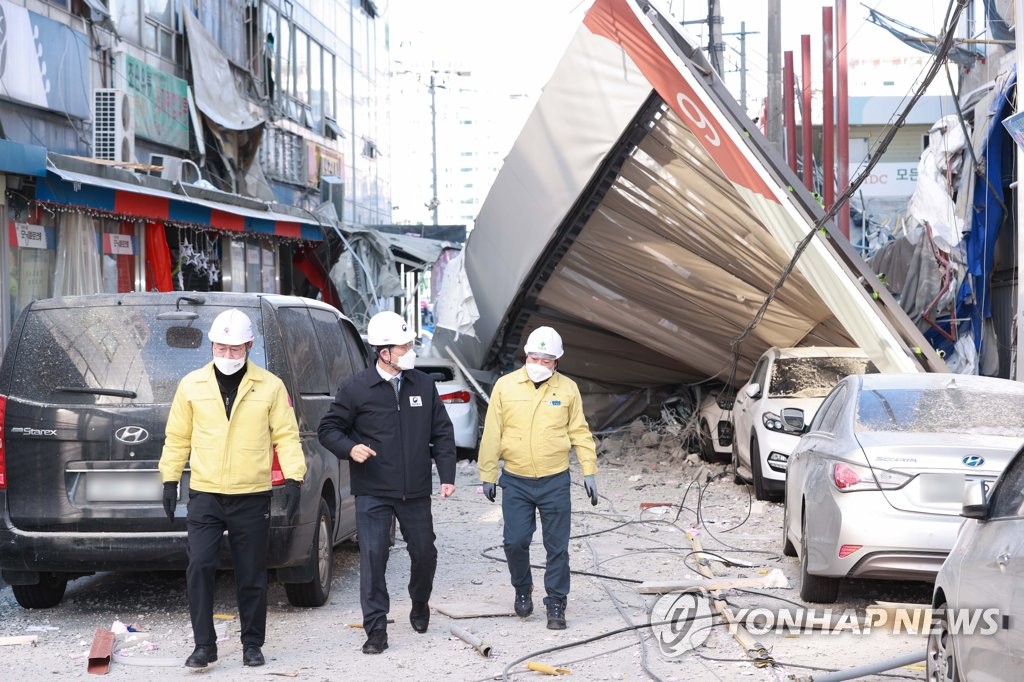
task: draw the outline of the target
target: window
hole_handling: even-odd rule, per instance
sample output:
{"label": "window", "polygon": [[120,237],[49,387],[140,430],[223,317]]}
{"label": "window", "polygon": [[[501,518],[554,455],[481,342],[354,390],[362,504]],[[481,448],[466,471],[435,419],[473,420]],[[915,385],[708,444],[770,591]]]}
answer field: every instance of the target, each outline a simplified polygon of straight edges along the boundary
{"label": "window", "polygon": [[327,364],[327,373],[328,385],[332,392],[337,390],[341,383],[352,374],[357,366],[353,364],[345,345],[345,341],[349,338],[344,329],[344,323],[331,311],[311,308],[309,311],[313,321],[313,325]]}
{"label": "window", "polygon": [[302,30],[295,30],[295,53],[294,57],[295,65],[295,96],[299,101],[308,104],[310,101],[309,74],[309,59],[310,41],[308,36]]}
{"label": "window", "polygon": [[[13,363],[11,394],[31,401],[108,405],[170,403],[182,376],[210,361],[210,347],[204,336],[215,317],[228,308],[206,305],[194,307],[200,317],[191,321],[157,319],[158,314],[175,310],[174,303],[163,306],[132,306],[128,305],[37,309],[29,314],[19,345],[32,355],[32,360]],[[260,367],[267,366],[260,315],[258,309],[245,309],[254,324],[255,340],[249,357]],[[58,391],[67,386],[128,390],[137,393],[135,398],[128,397]],[[197,333],[198,344],[184,342]]]}
{"label": "window", "polygon": [[994,518],[1020,516],[1024,515],[1024,457],[1018,453],[1010,463],[1001,479],[992,499],[990,516]]}
{"label": "window", "polygon": [[847,391],[846,386],[840,386],[830,394],[827,400],[827,405],[823,404],[821,410],[824,413],[820,421],[819,428],[823,431],[830,433],[835,433],[838,422],[843,410]]}
{"label": "window", "polygon": [[304,307],[288,307],[278,309],[278,316],[287,354],[298,384],[299,394],[328,394],[330,390],[328,384],[326,370],[308,310]]}

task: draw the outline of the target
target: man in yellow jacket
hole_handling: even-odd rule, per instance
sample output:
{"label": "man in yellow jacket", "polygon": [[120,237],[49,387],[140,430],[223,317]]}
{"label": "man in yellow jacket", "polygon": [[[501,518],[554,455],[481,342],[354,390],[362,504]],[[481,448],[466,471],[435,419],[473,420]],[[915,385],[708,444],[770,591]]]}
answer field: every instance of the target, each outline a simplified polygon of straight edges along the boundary
{"label": "man in yellow jacket", "polygon": [[[566,629],[565,611],[570,584],[568,550],[571,522],[569,451],[574,447],[584,478],[584,486],[593,506],[597,504],[596,453],[593,438],[583,414],[579,389],[571,379],[555,371],[563,350],[561,338],[551,327],[539,327],[530,334],[524,347],[527,357],[523,367],[499,378],[492,391],[478,454],[478,465],[484,493],[492,503],[496,496],[496,484],[503,488],[502,500],[504,547],[515,595],[514,609],[518,616],[525,618],[533,613],[530,549],[539,510],[546,557],[545,578],[547,625],[548,629]],[[499,460],[504,463],[499,482]]]}
{"label": "man in yellow jacket", "polygon": [[222,536],[227,530],[231,548],[240,620],[244,666],[261,666],[266,662],[261,650],[265,638],[267,603],[267,553],[270,529],[271,471],[275,449],[285,480],[285,513],[290,519],[296,511],[306,467],[293,408],[282,379],[246,359],[254,338],[251,321],[241,310],[229,309],[215,318],[208,335],[212,345],[213,361],[183,377],[171,405],[159,467],[164,485],[164,510],[173,521],[178,494],[177,487],[186,463],[190,465],[187,517],[187,590],[195,647],[184,666],[201,669],[218,658],[213,618],[215,578]]}

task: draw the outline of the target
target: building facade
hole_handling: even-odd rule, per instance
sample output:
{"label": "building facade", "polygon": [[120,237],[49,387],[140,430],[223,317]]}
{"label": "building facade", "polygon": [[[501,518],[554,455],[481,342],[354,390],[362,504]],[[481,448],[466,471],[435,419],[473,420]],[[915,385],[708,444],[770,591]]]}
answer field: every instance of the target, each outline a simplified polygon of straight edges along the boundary
{"label": "building facade", "polygon": [[315,249],[334,224],[328,203],[341,223],[391,223],[390,168],[382,150],[390,125],[383,95],[390,63],[386,20],[371,0],[0,0],[0,198],[0,217],[8,235],[0,244],[0,336],[5,342],[12,322],[30,300],[54,295],[177,289],[256,291],[317,295]]}

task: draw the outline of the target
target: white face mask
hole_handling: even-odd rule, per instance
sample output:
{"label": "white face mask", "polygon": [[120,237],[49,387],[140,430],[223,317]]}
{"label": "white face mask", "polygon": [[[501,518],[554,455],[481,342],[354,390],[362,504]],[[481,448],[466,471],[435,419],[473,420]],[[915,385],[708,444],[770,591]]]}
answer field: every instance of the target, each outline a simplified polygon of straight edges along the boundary
{"label": "white face mask", "polygon": [[538,383],[546,380],[553,375],[553,370],[540,364],[527,362],[525,365],[526,371],[531,381]]}
{"label": "white face mask", "polygon": [[417,356],[415,350],[409,349],[405,354],[398,358],[395,364],[400,370],[410,370],[415,368],[415,365]]}
{"label": "white face mask", "polygon": [[231,358],[214,357],[213,362],[216,368],[223,374],[228,375],[232,375],[236,373],[245,365],[246,359],[245,357],[235,359]]}

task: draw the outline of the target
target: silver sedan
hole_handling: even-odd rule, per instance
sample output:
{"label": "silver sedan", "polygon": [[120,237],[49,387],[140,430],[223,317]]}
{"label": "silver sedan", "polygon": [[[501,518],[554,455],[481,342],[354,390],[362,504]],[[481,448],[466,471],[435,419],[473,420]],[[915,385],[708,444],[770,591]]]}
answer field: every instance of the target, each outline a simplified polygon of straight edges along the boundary
{"label": "silver sedan", "polygon": [[[827,397],[790,457],[786,485],[783,537],[784,554],[800,557],[802,599],[810,602],[829,603],[835,602],[842,577],[900,580],[932,580],[952,547],[960,524],[961,498],[966,481],[994,482],[1024,441],[1024,384],[997,378],[950,374],[876,374],[845,377]],[[782,415],[794,426],[802,426],[802,413],[797,409]]]}
{"label": "silver sedan", "polygon": [[929,680],[996,680],[1019,679],[1024,660],[1024,631],[1017,625],[1024,617],[1024,500],[1024,450],[1020,450],[1012,460],[990,493],[978,485],[966,491],[962,515],[966,517],[955,544],[936,578],[933,600],[933,624],[929,635],[927,663]]}

